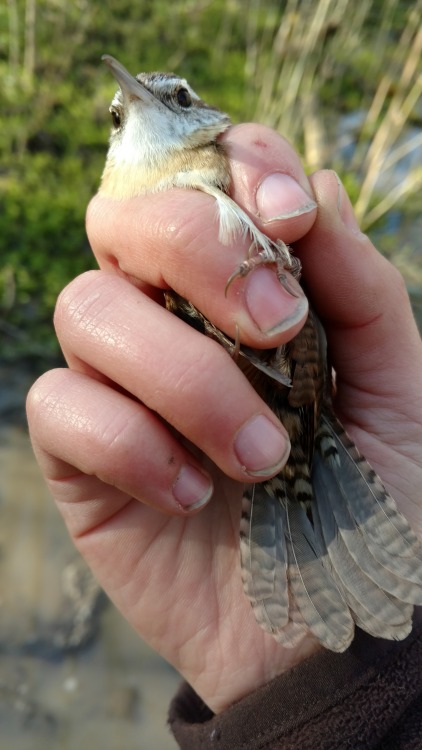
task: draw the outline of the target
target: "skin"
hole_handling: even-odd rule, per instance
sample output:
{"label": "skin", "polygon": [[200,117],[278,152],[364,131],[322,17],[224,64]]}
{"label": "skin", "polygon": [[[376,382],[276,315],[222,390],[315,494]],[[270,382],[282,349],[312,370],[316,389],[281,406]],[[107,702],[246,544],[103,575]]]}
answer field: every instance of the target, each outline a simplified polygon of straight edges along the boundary
{"label": "skin", "polygon": [[[188,298],[217,325],[233,336],[238,324],[242,342],[259,347],[274,347],[292,338],[306,319],[304,300],[284,294],[278,303],[283,330],[265,334],[248,308],[260,270],[234,282],[226,297],[223,290],[230,273],[246,256],[247,246],[240,241],[228,249],[218,244],[214,200],[197,192],[175,190],[121,202],[95,196],[86,215],[88,234],[101,270],[77,277],[60,295],[55,316],[56,331],[70,368],[48,372],[35,383],[28,397],[28,418],[35,453],[74,542],[117,607],[139,634],[184,676],[213,711],[219,712],[315,652],[318,647],[310,635],[293,649],[284,649],[258,627],[243,593],[239,567],[238,539],[242,482],[254,481],[236,448],[241,428],[258,415],[267,416],[286,448],[285,431],[251,388],[229,355],[215,343],[193,331],[162,308],[162,289],[170,287]],[[311,299],[326,328],[336,379],[336,410],[349,433],[374,467],[418,534],[422,532],[420,489],[422,485],[422,347],[401,276],[358,230],[349,201],[334,172],[320,171],[307,180],[297,155],[279,135],[257,124],[233,127],[224,137],[229,146],[233,178],[232,196],[272,238],[282,237],[300,256]],[[286,194],[280,202],[284,218],[267,221],[260,202],[262,179],[273,172],[291,175],[319,205],[294,216]],[[190,512],[174,499],[174,486],[183,464],[208,472],[214,482],[214,495],[204,508]],[[277,216],[277,205],[267,206],[269,218]]]}

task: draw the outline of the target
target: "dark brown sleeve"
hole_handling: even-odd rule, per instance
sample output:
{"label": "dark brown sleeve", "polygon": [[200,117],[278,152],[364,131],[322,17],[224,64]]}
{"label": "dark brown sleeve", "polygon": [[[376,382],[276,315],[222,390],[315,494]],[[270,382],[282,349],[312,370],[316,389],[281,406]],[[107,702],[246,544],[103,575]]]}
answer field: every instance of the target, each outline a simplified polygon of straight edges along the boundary
{"label": "dark brown sleeve", "polygon": [[350,647],[343,655],[322,651],[299,666],[280,676],[219,715],[213,714],[188,684],[184,683],[170,706],[169,723],[181,750],[317,750],[370,750],[422,750],[422,608],[416,610],[413,633],[402,643],[382,641],[359,631]]}

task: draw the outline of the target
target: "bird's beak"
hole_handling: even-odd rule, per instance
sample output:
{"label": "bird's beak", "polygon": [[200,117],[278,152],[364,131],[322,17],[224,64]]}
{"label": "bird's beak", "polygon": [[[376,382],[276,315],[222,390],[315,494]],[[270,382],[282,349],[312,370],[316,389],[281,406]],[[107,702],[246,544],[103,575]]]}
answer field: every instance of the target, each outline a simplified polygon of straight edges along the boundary
{"label": "bird's beak", "polygon": [[157,104],[157,99],[133,76],[129,73],[123,65],[110,55],[103,55],[101,59],[110,69],[117,81],[124,97],[130,100],[136,98],[147,104]]}

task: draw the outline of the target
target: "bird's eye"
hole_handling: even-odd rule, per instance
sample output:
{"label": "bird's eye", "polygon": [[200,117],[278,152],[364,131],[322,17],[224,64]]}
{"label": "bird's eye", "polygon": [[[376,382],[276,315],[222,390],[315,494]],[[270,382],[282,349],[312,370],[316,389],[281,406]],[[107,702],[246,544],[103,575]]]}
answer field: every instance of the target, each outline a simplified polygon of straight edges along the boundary
{"label": "bird's eye", "polygon": [[188,90],[185,88],[181,88],[177,91],[176,98],[177,96],[177,101],[180,106],[184,108],[187,108],[191,106],[192,102],[192,100]]}
{"label": "bird's eye", "polygon": [[121,123],[121,118],[119,113],[116,109],[112,108],[110,108],[110,112],[112,120],[113,125],[115,128],[119,128]]}

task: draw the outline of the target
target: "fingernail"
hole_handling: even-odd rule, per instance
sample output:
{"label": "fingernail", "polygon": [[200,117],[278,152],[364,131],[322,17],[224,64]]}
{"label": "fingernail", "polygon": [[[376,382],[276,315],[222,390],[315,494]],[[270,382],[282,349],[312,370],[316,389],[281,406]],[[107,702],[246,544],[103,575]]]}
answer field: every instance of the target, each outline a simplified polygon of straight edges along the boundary
{"label": "fingernail", "polygon": [[345,226],[356,235],[361,235],[362,233],[354,213],[353,207],[349,197],[337,173],[334,173],[337,179],[338,187],[337,207],[341,218]]}
{"label": "fingernail", "polygon": [[252,476],[266,476],[282,469],[286,462],[290,451],[290,442],[288,436],[284,434],[265,415],[257,415],[248,421],[237,434],[234,445],[235,452],[245,472]]}
{"label": "fingernail", "polygon": [[317,204],[293,178],[286,174],[282,173],[272,173],[264,178],[258,187],[256,194],[256,201],[259,214],[264,221],[268,222],[296,217],[309,212],[317,208]]}
{"label": "fingernail", "polygon": [[281,284],[274,271],[266,266],[256,267],[248,276],[245,283],[245,303],[249,314],[262,333],[269,334],[279,333],[291,327],[303,317],[308,308],[308,302],[299,284],[290,273],[285,275],[289,277],[288,287],[292,289],[290,294],[285,285]]}
{"label": "fingernail", "polygon": [[176,501],[184,510],[189,511],[195,510],[205,505],[211,498],[213,491],[213,485],[211,477],[188,464],[182,466],[177,478],[172,488],[173,495]]}

